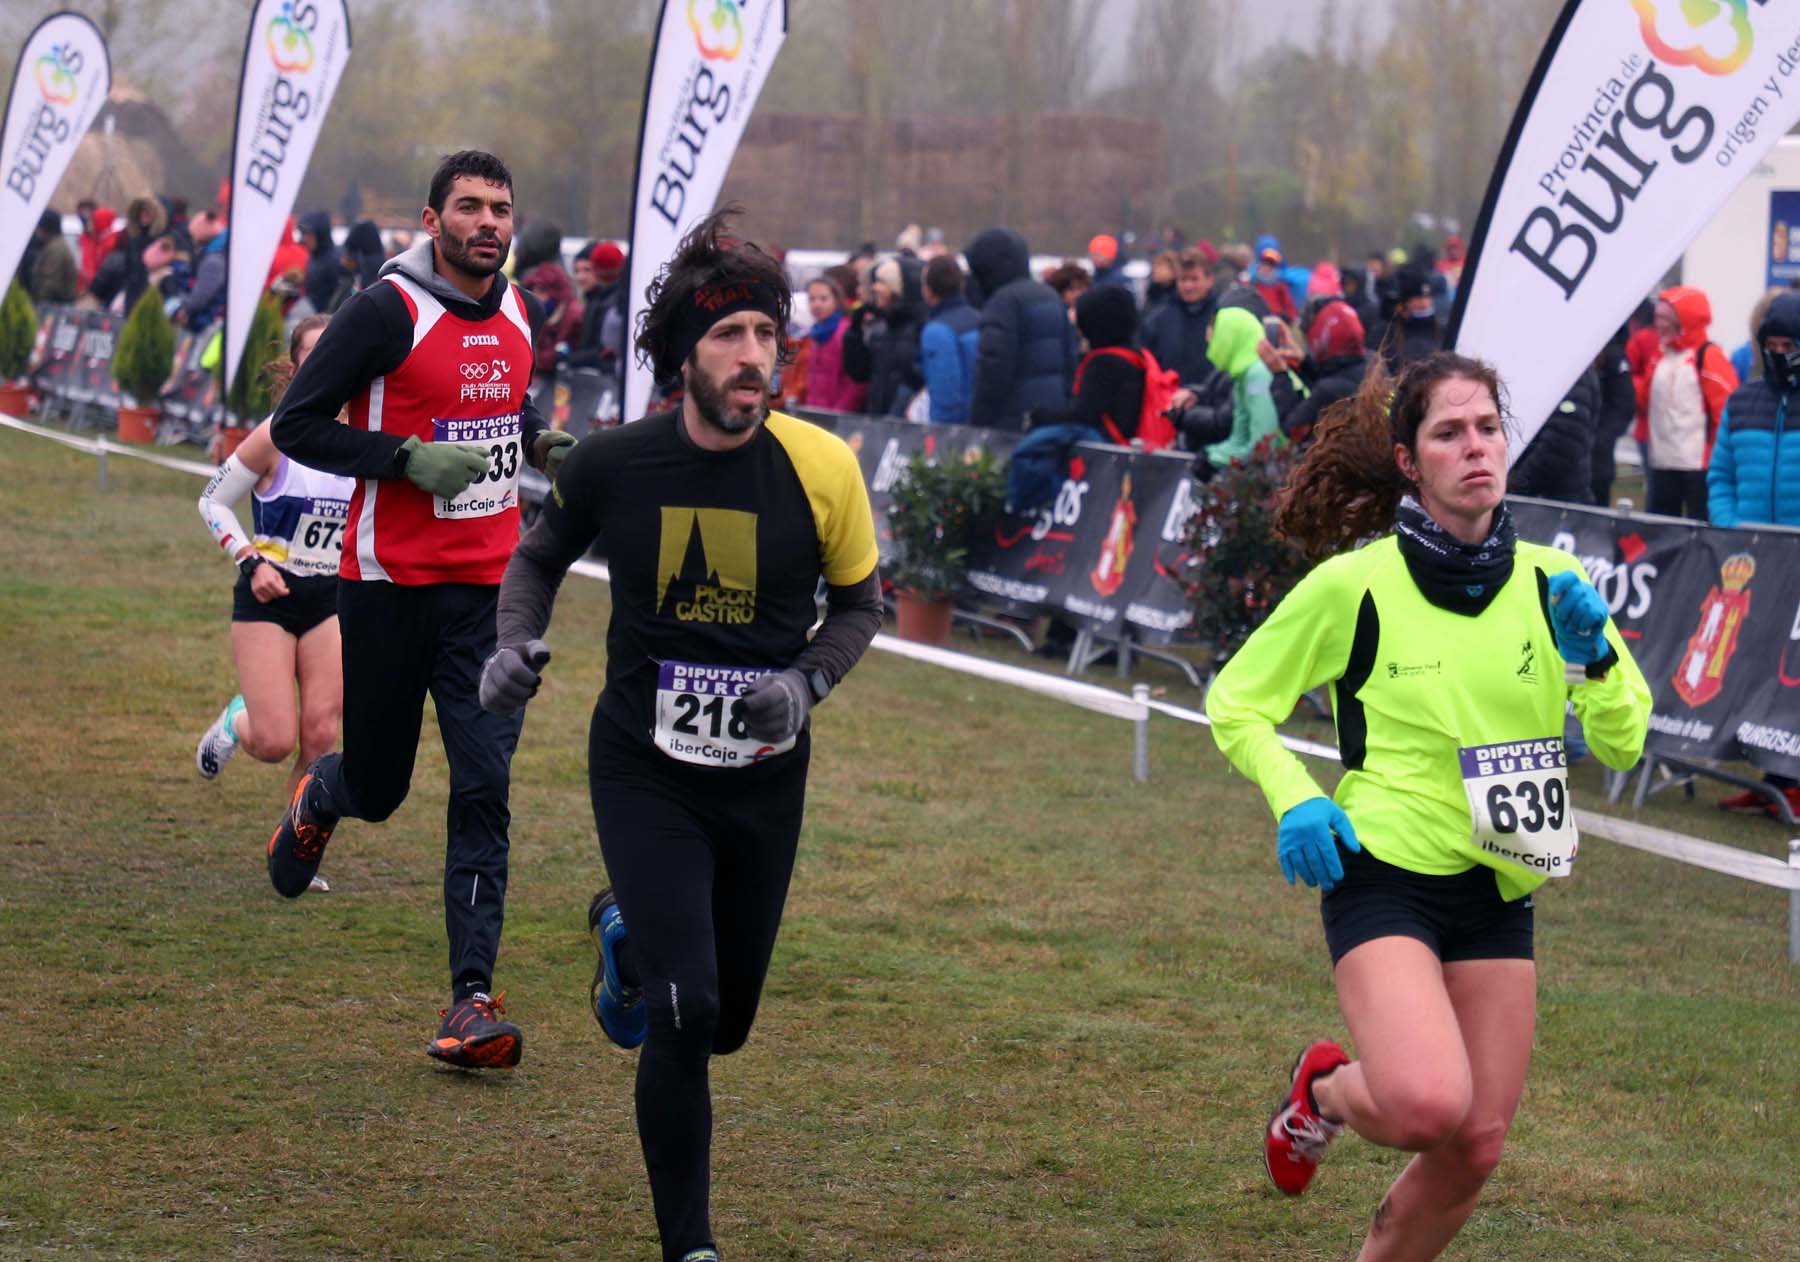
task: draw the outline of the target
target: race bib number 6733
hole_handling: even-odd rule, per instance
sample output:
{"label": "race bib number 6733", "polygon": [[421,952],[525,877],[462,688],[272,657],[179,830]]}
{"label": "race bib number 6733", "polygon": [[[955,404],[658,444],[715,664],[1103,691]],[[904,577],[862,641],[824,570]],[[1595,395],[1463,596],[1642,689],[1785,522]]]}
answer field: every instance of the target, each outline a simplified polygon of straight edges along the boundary
{"label": "race bib number 6733", "polygon": [[1471,810],[1474,844],[1482,850],[1549,877],[1570,876],[1579,842],[1567,781],[1566,754],[1561,736],[1459,748],[1461,773]]}

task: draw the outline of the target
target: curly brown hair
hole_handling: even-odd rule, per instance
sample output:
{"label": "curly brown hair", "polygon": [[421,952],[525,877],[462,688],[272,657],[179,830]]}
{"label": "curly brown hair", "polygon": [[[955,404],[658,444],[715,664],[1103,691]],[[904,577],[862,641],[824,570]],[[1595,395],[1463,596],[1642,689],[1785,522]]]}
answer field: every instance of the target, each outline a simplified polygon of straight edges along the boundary
{"label": "curly brown hair", "polygon": [[269,361],[262,369],[271,391],[271,405],[278,404],[292,381],[297,369],[298,350],[305,335],[316,330],[322,330],[330,321],[330,315],[320,313],[305,317],[296,324],[289,338],[288,350],[285,356]]}
{"label": "curly brown hair", "polygon": [[1505,389],[1495,369],[1485,361],[1441,350],[1409,365],[1395,379],[1377,356],[1357,393],[1326,408],[1316,428],[1314,439],[1281,493],[1274,520],[1276,532],[1315,562],[1390,529],[1401,497],[1417,489],[1400,471],[1394,450],[1397,445],[1415,453],[1417,430],[1427,415],[1435,386],[1449,379],[1475,381],[1489,388],[1503,419],[1510,420]]}
{"label": "curly brown hair", "polygon": [[645,291],[646,307],[638,316],[635,347],[639,362],[648,364],[659,380],[678,375],[683,357],[677,357],[678,312],[701,286],[743,284],[767,286],[774,291],[778,310],[775,316],[779,364],[791,363],[793,351],[788,345],[786,330],[791,317],[792,293],[783,266],[756,244],[728,234],[731,222],[745,213],[743,205],[730,202],[698,221],[678,245],[673,255]]}

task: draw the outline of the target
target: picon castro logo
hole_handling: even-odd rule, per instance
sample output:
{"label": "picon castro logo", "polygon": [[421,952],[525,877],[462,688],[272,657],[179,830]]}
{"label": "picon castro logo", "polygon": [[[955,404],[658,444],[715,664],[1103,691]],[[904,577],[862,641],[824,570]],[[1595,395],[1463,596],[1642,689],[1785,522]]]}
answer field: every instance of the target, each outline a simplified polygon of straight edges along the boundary
{"label": "picon castro logo", "polygon": [[756,514],[740,510],[664,506],[661,515],[655,611],[659,615],[668,610],[679,621],[743,625],[754,623],[757,585]]}

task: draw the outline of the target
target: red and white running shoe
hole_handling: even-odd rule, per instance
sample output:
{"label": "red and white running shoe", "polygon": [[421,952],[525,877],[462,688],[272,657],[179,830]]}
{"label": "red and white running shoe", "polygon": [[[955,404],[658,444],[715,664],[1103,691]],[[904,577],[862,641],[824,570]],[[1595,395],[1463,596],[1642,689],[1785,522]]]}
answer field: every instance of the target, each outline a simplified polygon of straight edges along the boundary
{"label": "red and white running shoe", "polygon": [[1284,1194],[1297,1195],[1304,1191],[1314,1176],[1327,1145],[1343,1132],[1343,1126],[1322,1117],[1312,1093],[1312,1082],[1351,1060],[1337,1043],[1323,1039],[1311,1044],[1301,1053],[1294,1066],[1290,1090],[1272,1116],[1264,1134],[1265,1164],[1271,1179]]}

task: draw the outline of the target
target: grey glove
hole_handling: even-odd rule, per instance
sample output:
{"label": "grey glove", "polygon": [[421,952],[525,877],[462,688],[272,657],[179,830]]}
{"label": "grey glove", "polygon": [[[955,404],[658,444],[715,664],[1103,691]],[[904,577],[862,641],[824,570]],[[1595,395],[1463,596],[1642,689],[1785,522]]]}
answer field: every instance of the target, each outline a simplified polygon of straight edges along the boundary
{"label": "grey glove", "polygon": [[402,447],[409,453],[404,469],[404,476],[427,493],[447,499],[454,497],[480,478],[489,469],[489,456],[482,448],[450,443],[423,443],[414,435],[405,440]]}
{"label": "grey glove", "polygon": [[499,714],[512,714],[522,709],[538,690],[541,680],[541,673],[552,656],[544,641],[534,639],[519,647],[505,646],[496,650],[484,663],[479,684],[479,702],[483,709]]}
{"label": "grey glove", "polygon": [[531,445],[531,462],[553,482],[562,462],[572,450],[577,441],[574,436],[563,431],[545,430],[536,436]]}
{"label": "grey glove", "polygon": [[801,672],[792,668],[762,676],[740,699],[741,713],[751,738],[770,744],[779,744],[797,735],[803,726],[813,704],[811,692]]}

